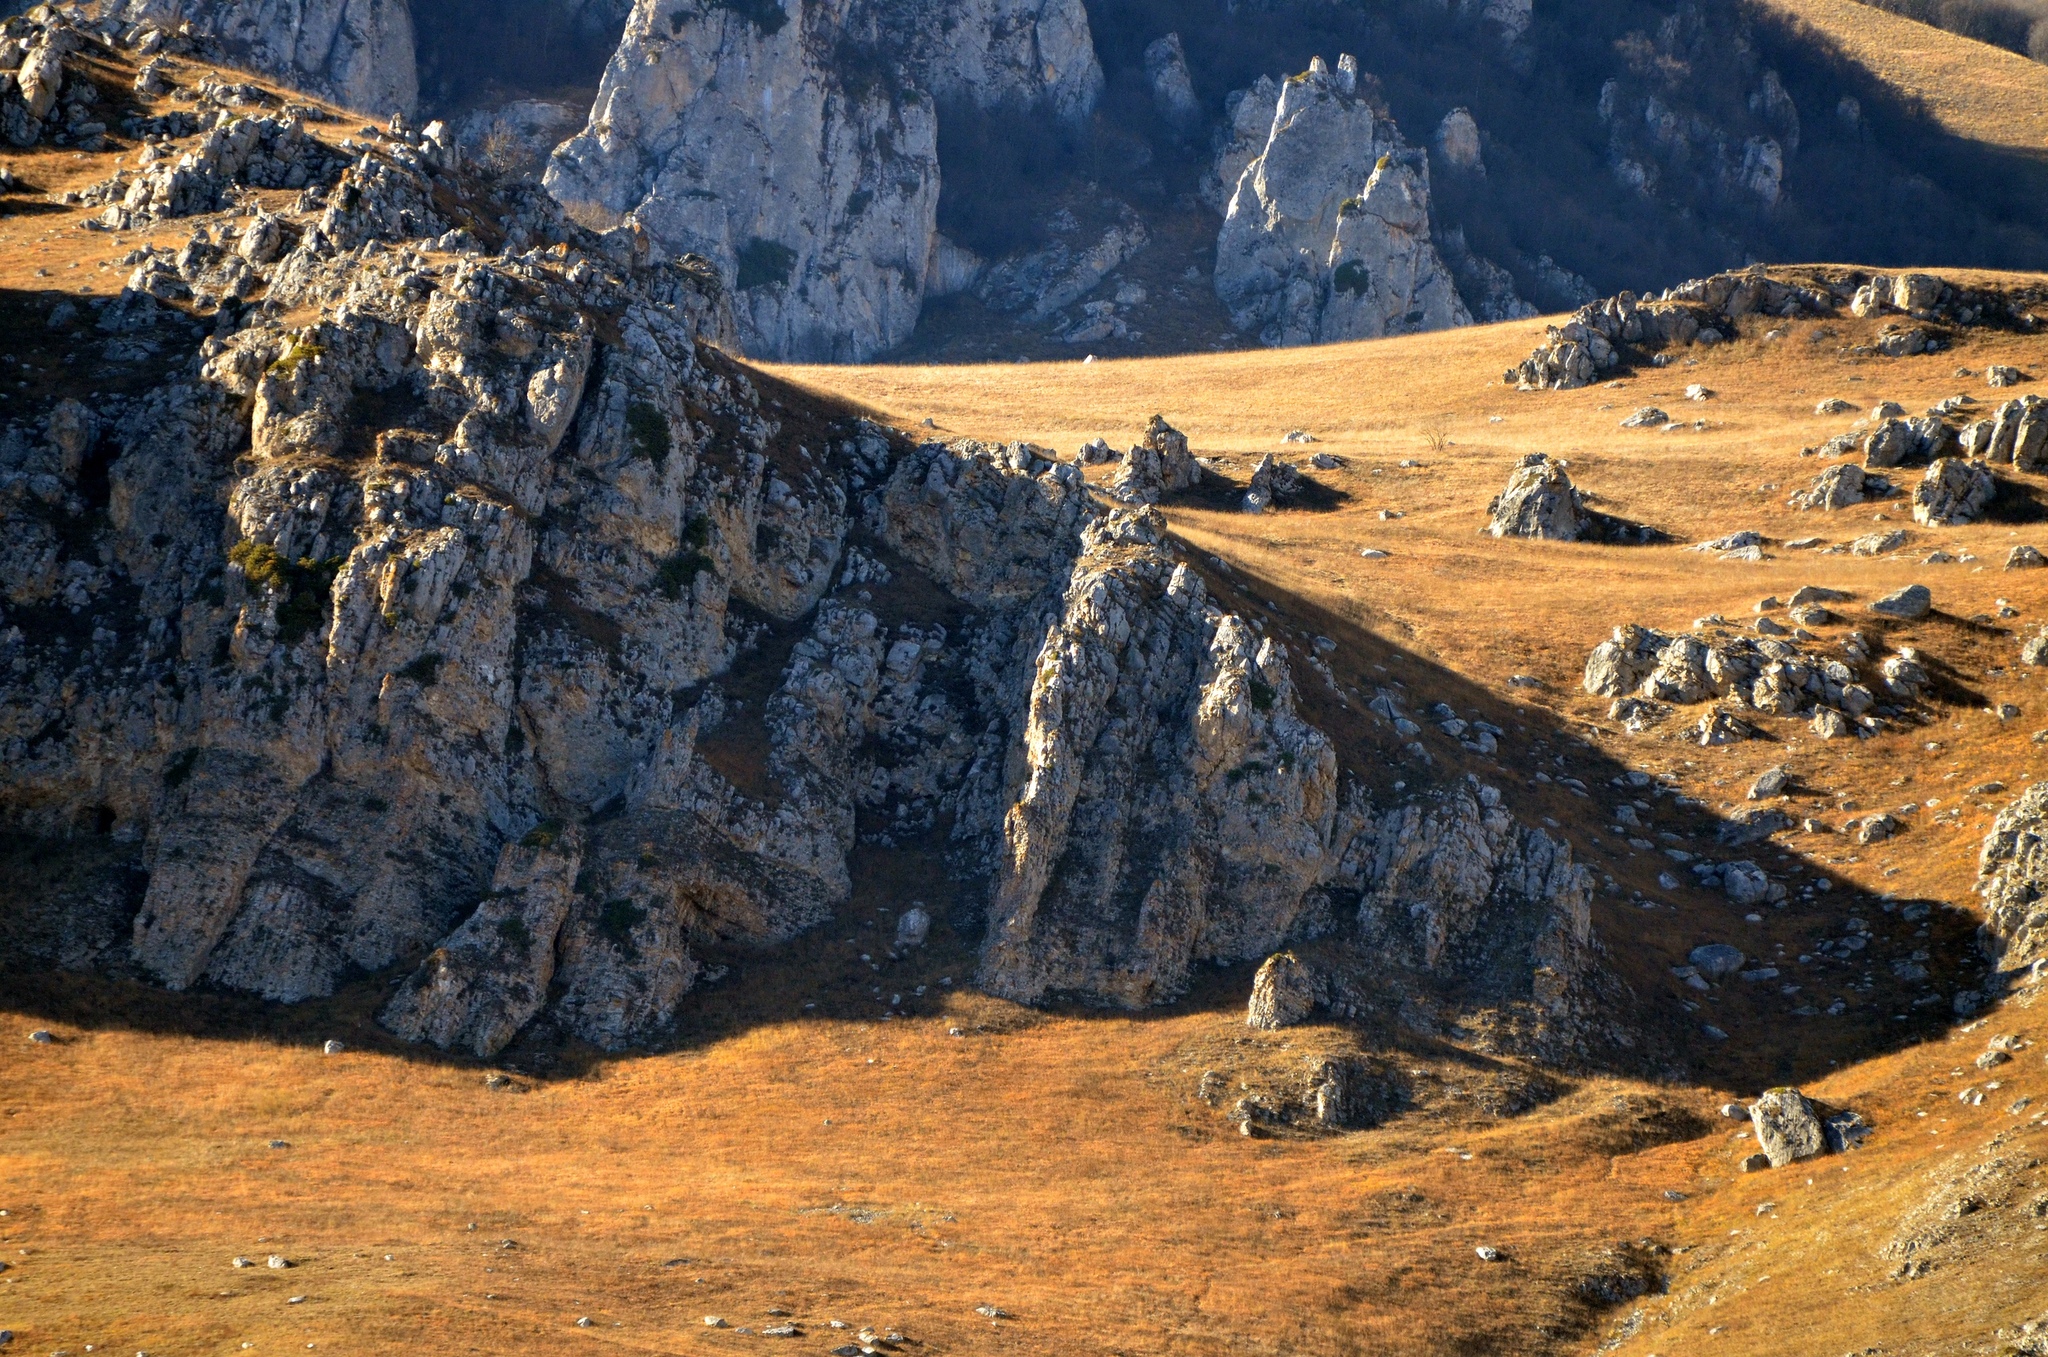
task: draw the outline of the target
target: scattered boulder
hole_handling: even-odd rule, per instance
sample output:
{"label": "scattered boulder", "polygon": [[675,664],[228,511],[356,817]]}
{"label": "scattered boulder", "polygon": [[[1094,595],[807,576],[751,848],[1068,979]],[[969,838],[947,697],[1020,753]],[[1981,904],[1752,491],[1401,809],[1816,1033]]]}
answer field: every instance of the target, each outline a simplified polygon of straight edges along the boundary
{"label": "scattered boulder", "polygon": [[1982,464],[1955,458],[1940,458],[1931,465],[1913,495],[1913,517],[1924,526],[1961,526],[1975,521],[1995,497],[1996,480]]}
{"label": "scattered boulder", "polygon": [[894,945],[897,951],[909,951],[924,945],[928,937],[932,921],[930,913],[921,906],[914,906],[899,916]]}
{"label": "scattered boulder", "polygon": [[1868,610],[1882,616],[1908,621],[1924,619],[1932,610],[1931,592],[1925,585],[1914,584],[1907,586],[1871,603]]}
{"label": "scattered boulder", "polygon": [[1653,406],[1646,406],[1640,408],[1620,422],[1622,428],[1660,428],[1673,422],[1670,416],[1662,410]]}
{"label": "scattered boulder", "polygon": [[1576,542],[1592,524],[1579,493],[1566,472],[1565,465],[1539,453],[1528,454],[1512,474],[1505,490],[1490,503],[1488,532],[1496,538],[1513,537]]}
{"label": "scattered boulder", "polygon": [[323,1054],[330,1056],[341,1054],[346,1050],[345,1044],[338,1040],[329,1039],[323,1043]]}
{"label": "scattered boulder", "polygon": [[1248,1007],[1247,1025],[1263,1030],[1278,1030],[1306,1021],[1316,1003],[1314,976],[1309,967],[1291,952],[1282,952],[1268,958],[1255,975]]}
{"label": "scattered boulder", "polygon": [[1280,501],[1294,496],[1300,490],[1301,478],[1299,470],[1291,464],[1279,461],[1273,454],[1267,453],[1257,464],[1242,502],[1242,511],[1249,514],[1263,513]]}
{"label": "scattered boulder", "polygon": [[1831,511],[1860,504],[1872,499],[1888,497],[1895,490],[1886,478],[1869,474],[1858,464],[1851,462],[1836,465],[1821,473],[1807,490],[1793,493],[1787,503],[1797,509]]}
{"label": "scattered boulder", "polygon": [[1755,737],[1757,733],[1755,729],[1726,710],[1718,708],[1701,718],[1694,729],[1697,741],[1702,747],[1719,747],[1738,743]]}
{"label": "scattered boulder", "polygon": [[1759,1147],[1767,1157],[1771,1167],[1782,1168],[1800,1160],[1819,1156],[1826,1148],[1822,1126],[1811,1105],[1798,1089],[1785,1087],[1767,1090],[1751,1105],[1751,1119]]}
{"label": "scattered boulder", "polygon": [[1815,413],[1820,416],[1831,417],[1844,415],[1854,412],[1856,408],[1851,402],[1838,398],[1828,398],[1817,405]]}
{"label": "scattered boulder", "polygon": [[1688,961],[1699,973],[1710,980],[1720,980],[1741,970],[1747,959],[1739,949],[1726,944],[1714,943],[1697,946],[1688,955]]}
{"label": "scattered boulder", "polygon": [[1997,388],[2004,388],[2018,385],[2027,380],[2025,374],[2015,366],[1994,364],[1986,367],[1985,378],[1987,385]]}
{"label": "scattered boulder", "polygon": [[2040,550],[2028,543],[2012,547],[2003,566],[2007,570],[2048,568],[2048,556],[2044,556]]}
{"label": "scattered boulder", "polygon": [[1761,800],[1783,795],[1792,783],[1792,775],[1789,769],[1781,765],[1765,771],[1754,781],[1747,795],[1749,800]]}
{"label": "scattered boulder", "polygon": [[1121,457],[1105,440],[1098,438],[1082,446],[1078,451],[1077,458],[1082,465],[1100,465],[1119,461]]}

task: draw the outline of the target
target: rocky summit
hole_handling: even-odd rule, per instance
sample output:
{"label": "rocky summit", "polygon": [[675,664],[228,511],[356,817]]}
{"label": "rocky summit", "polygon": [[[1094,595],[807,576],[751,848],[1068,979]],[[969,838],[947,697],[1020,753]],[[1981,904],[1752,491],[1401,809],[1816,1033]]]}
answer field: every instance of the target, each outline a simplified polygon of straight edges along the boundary
{"label": "rocky summit", "polygon": [[1286,0],[98,0],[0,8],[0,1033],[0,1347],[40,1351],[725,1349],[771,1338],[853,1352],[2048,1353],[2048,1314],[2025,1266],[2048,1223],[2047,911],[2048,283],[2040,273],[2048,76],[2020,32],[1953,33],[1878,5],[1637,0],[1566,16],[1522,3]]}

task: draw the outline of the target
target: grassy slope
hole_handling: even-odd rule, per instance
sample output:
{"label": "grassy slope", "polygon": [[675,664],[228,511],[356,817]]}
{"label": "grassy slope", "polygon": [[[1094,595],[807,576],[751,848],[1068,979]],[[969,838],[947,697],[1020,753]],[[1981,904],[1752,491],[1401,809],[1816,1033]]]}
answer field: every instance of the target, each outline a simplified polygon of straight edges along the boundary
{"label": "grassy slope", "polygon": [[[923,1352],[1554,1352],[1590,1348],[1600,1325],[1571,1295],[1597,1247],[1648,1236],[1686,1249],[1627,1352],[1942,1351],[2027,1315],[2035,1249],[1899,1286],[1872,1249],[1950,1159],[2029,1123],[2002,1110],[2014,1092],[2044,1092],[2039,1047],[2005,1071],[2006,1095],[1970,1109],[1947,1099],[1983,1031],[1871,1057],[1885,1014],[1803,1024],[1731,990],[1711,1016],[1738,1036],[1694,1084],[1579,1080],[1537,1110],[1502,1122],[1477,1105],[1528,1074],[1400,1029],[1314,1027],[1265,1036],[1241,1027],[1245,971],[1220,972],[1191,1001],[1156,1015],[1032,1014],[937,985],[972,962],[942,927],[932,950],[878,978],[856,959],[866,926],[937,883],[867,863],[840,925],[691,999],[683,1050],[613,1061],[576,1049],[513,1093],[487,1092],[480,1068],[387,1043],[370,1024],[378,982],[296,1011],[70,979],[0,979],[0,1321],[26,1350],[269,1351],[588,1351],[743,1351],[759,1345],[701,1319],[761,1327],[781,1307],[836,1345],[825,1319],[902,1325]],[[1061,366],[784,372],[915,425],[1072,447],[1099,432],[1125,442],[1159,409],[1237,479],[1290,428],[1310,427],[1348,467],[1316,476],[1345,500],[1261,519],[1184,506],[1173,521],[1290,622],[1340,635],[1347,679],[1381,659],[1460,704],[1502,702],[1511,672],[1547,680],[1516,720],[1543,734],[1608,725],[1573,685],[1586,649],[1618,620],[1674,625],[1814,581],[1872,593],[1924,578],[1946,615],[1902,634],[1968,674],[1980,700],[1951,707],[1939,728],[1837,749],[1785,732],[1826,819],[1844,798],[1875,807],[2038,772],[2039,681],[2007,673],[2011,638],[1957,621],[2009,597],[2029,622],[2048,610],[2048,581],[1984,569],[1798,556],[1735,567],[1667,547],[1626,550],[1494,542],[1474,536],[1486,502],[1522,450],[1559,451],[1606,507],[1695,539],[1739,527],[1842,538],[1871,527],[1867,510],[1823,522],[1782,509],[1783,494],[1817,468],[1796,451],[1847,424],[1810,415],[1825,395],[1920,406],[1964,388],[1953,366],[2010,360],[2048,371],[2048,343],[1991,339],[1941,358],[1854,364],[1795,332],[1775,347],[1747,342],[1615,390],[1524,397],[1494,383],[1541,329],[1524,325],[1301,353]],[[1253,1085],[1296,1079],[1304,1054],[1360,1046],[1419,1071],[1415,1107],[1383,1129],[1327,1139],[1242,1140],[1193,1090],[1206,1068]],[[1650,1131],[1753,1091],[1790,1051],[1809,1090],[1867,1111],[1881,1127],[1871,1147],[1818,1173],[1735,1179],[1723,1132],[1663,1145]],[[1786,845],[1848,882],[1963,903],[1981,812],[1954,827],[1919,822],[1896,846],[1859,852],[1832,839]],[[112,291],[126,270],[93,267],[136,243],[74,232],[71,211],[0,217],[0,288]],[[1688,896],[1671,916],[1602,907],[1600,926],[1644,994],[1643,1024],[1691,1031],[1659,969],[1705,931],[1742,928],[1720,902]],[[1586,758],[1670,771],[1718,807],[1785,749],[1767,743],[1721,752],[1604,732]],[[1629,881],[1643,873],[1572,800],[1487,770]],[[107,170],[48,150],[4,159],[32,183],[57,189]],[[1625,434],[1618,417],[1647,400],[1713,422],[1706,434]],[[1995,560],[2036,530],[1987,525],[1918,539]],[[932,986],[917,1018],[880,1023],[868,986]],[[1820,925],[1793,910],[1741,939],[1759,955]],[[2048,1038],[2035,1012],[2007,1011],[1990,1028]],[[49,340],[10,326],[3,341],[43,365]],[[228,1257],[275,1251],[299,1266],[234,1271]],[[2003,699],[2028,713],[2004,726],[1977,708]],[[1697,409],[1678,394],[1697,379],[1722,393]],[[1512,1263],[1478,1267],[1478,1243],[1506,1246]]]}
{"label": "grassy slope", "polygon": [[1891,86],[1922,101],[1943,126],[1954,134],[1993,145],[2039,151],[2048,146],[2048,67],[2024,57],[1850,0],[1761,0],[1765,4],[1812,27]]}

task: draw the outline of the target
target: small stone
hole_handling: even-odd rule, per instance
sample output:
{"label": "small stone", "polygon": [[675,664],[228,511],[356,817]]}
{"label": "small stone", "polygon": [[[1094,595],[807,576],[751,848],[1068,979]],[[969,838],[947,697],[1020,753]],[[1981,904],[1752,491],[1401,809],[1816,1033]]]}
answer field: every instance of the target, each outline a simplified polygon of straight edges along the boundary
{"label": "small stone", "polygon": [[231,1259],[231,1267],[238,1269],[248,1268],[254,1266],[253,1260],[244,1256],[237,1256]]}
{"label": "small stone", "polygon": [[1489,1263],[1503,1261],[1505,1256],[1502,1250],[1491,1246],[1478,1246],[1475,1251],[1478,1258],[1482,1261]]}
{"label": "small stone", "polygon": [[1771,1165],[1770,1155],[1763,1153],[1753,1153],[1740,1161],[1740,1170],[1745,1173],[1757,1172],[1769,1169]]}
{"label": "small stone", "polygon": [[56,1039],[50,1031],[43,1029],[36,1029],[29,1034],[29,1040],[36,1044],[53,1044]]}
{"label": "small stone", "polygon": [[1688,955],[1689,963],[1710,979],[1718,980],[1735,973],[1744,966],[1746,958],[1740,950],[1727,944],[1713,943],[1695,947]]}
{"label": "small stone", "polygon": [[344,1043],[338,1040],[329,1039],[323,1044],[323,1054],[330,1056],[341,1054],[346,1050]]}
{"label": "small stone", "polygon": [[723,1328],[728,1327],[722,1317],[714,1316],[705,1316],[702,1321],[705,1326],[715,1328]]}
{"label": "small stone", "polygon": [[1733,1101],[1722,1105],[1719,1109],[1719,1115],[1725,1119],[1747,1121],[1750,1117],[1750,1110],[1744,1105]]}
{"label": "small stone", "polygon": [[576,1327],[583,1328],[593,1327],[594,1323],[593,1319],[588,1316],[583,1316],[578,1318],[575,1322]]}
{"label": "small stone", "polygon": [[984,1304],[976,1307],[974,1313],[993,1320],[1015,1318],[1012,1314],[996,1306]]}
{"label": "small stone", "polygon": [[273,1254],[267,1257],[267,1267],[273,1270],[282,1270],[292,1266],[288,1259],[282,1255]]}

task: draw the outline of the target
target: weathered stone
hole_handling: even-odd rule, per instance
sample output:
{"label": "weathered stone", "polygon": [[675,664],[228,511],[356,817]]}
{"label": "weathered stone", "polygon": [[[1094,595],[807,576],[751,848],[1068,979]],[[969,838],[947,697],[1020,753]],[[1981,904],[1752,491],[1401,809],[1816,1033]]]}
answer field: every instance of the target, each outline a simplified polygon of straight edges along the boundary
{"label": "weathered stone", "polygon": [[1920,620],[1932,611],[1931,591],[1925,586],[1916,584],[1904,587],[1870,604],[1868,610],[1879,615],[1904,620]]}
{"label": "weathered stone", "polygon": [[1255,976],[1247,1016],[1248,1026],[1264,1030],[1278,1030],[1304,1022],[1316,1005],[1314,977],[1310,969],[1292,953],[1280,953],[1266,959]]}
{"label": "weathered stone", "polygon": [[1267,345],[1290,346],[1469,325],[1470,316],[1430,236],[1427,157],[1406,147],[1392,123],[1381,121],[1358,87],[1357,64],[1347,55],[1334,73],[1317,57],[1308,72],[1281,85],[1263,148],[1244,167],[1234,182],[1218,241],[1215,287],[1238,328],[1255,333]]}
{"label": "weathered stone", "polygon": [[1820,1121],[1803,1095],[1796,1088],[1776,1088],[1765,1091],[1750,1107],[1751,1118],[1759,1147],[1768,1156],[1770,1167],[1783,1168],[1799,1160],[1818,1156],[1825,1151],[1825,1140]]}
{"label": "weathered stone", "polygon": [[1975,521],[1990,504],[1996,493],[1996,481],[1984,465],[1955,458],[1940,458],[1931,465],[1913,494],[1913,515],[1916,521],[1928,526],[1961,526]]}
{"label": "weathered stone", "polygon": [[[742,6],[709,5],[670,12],[669,4],[639,0],[600,88],[585,131],[557,149],[545,175],[548,188],[580,221],[595,228],[637,224],[668,254],[698,253],[714,261],[729,291],[748,352],[783,359],[860,360],[907,338],[920,314],[937,248],[937,101],[957,100],[983,108],[1035,107],[1072,120],[1086,115],[1101,90],[1102,77],[1080,0],[931,0],[883,4],[857,0],[766,11],[765,21]],[[833,58],[857,42],[897,68],[891,80],[865,82]]]}
{"label": "weathered stone", "polygon": [[1711,979],[1718,980],[1734,974],[1742,969],[1746,959],[1740,950],[1726,944],[1704,944],[1694,948],[1688,956],[1688,962],[1703,975]]}
{"label": "weathered stone", "polygon": [[1136,505],[1152,505],[1195,486],[1201,479],[1202,469],[1191,454],[1186,437],[1166,422],[1162,416],[1154,415],[1144,440],[1126,455],[1109,483],[1110,494],[1123,502]]}
{"label": "weathered stone", "polygon": [[1495,537],[1517,537],[1575,542],[1584,534],[1592,522],[1564,466],[1541,453],[1527,454],[1510,478],[1506,489],[1490,503],[1488,532]]}
{"label": "weathered stone", "polygon": [[2048,959],[2048,784],[2031,787],[2000,811],[1980,850],[1978,892],[1985,918],[1981,935],[1986,948],[2004,970],[2018,971]]}

